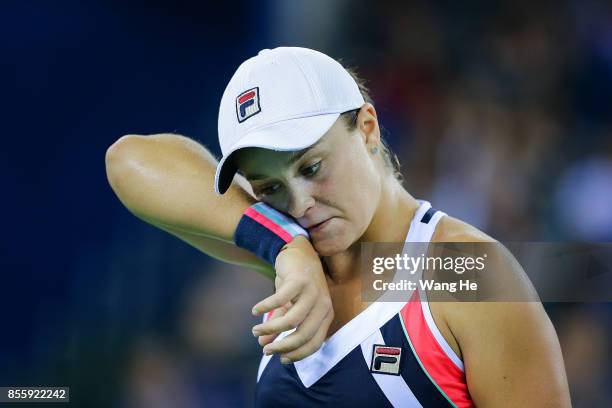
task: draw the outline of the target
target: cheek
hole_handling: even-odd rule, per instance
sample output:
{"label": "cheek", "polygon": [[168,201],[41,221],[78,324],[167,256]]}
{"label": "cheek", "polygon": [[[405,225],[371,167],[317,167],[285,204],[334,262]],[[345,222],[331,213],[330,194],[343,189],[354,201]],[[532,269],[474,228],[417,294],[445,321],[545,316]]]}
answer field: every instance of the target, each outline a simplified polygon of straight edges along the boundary
{"label": "cheek", "polygon": [[350,154],[342,159],[336,160],[330,172],[332,176],[323,181],[320,186],[322,195],[329,199],[329,203],[342,211],[350,223],[357,229],[359,233],[363,233],[369,224],[376,208],[380,192],[380,181],[376,169],[370,165],[371,161],[368,157],[356,160],[350,159]]}

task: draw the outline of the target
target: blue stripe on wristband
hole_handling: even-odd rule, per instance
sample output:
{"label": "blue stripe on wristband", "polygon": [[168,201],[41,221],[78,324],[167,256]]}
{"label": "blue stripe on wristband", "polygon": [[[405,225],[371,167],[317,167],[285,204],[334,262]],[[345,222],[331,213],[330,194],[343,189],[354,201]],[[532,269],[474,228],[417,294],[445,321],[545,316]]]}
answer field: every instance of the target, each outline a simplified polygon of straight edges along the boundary
{"label": "blue stripe on wristband", "polygon": [[275,223],[294,237],[297,235],[303,235],[308,237],[308,232],[303,228],[293,219],[288,217],[266,204],[261,202],[255,204],[251,207],[268,218],[275,222]]}

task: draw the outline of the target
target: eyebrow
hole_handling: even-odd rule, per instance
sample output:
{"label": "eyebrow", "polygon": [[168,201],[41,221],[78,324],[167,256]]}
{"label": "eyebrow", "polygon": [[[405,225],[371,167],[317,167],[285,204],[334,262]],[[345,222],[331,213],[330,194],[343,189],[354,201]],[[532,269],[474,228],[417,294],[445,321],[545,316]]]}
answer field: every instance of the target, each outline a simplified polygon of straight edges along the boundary
{"label": "eyebrow", "polygon": [[[291,156],[287,162],[287,165],[291,165],[297,161],[309,151],[317,146],[322,140],[322,137],[314,144],[306,148],[296,152]],[[257,174],[253,174],[249,175],[243,175],[249,180],[260,180],[264,179],[269,178],[269,176]]]}

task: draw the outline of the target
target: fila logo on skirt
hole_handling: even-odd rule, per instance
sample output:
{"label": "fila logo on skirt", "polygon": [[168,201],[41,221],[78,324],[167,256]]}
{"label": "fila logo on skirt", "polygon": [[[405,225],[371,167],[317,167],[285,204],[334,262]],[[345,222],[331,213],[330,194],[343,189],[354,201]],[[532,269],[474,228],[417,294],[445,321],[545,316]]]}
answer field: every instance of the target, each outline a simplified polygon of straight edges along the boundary
{"label": "fila logo on skirt", "polygon": [[394,375],[399,375],[400,371],[401,349],[400,347],[395,347],[383,345],[374,345],[372,360],[370,370],[373,373],[389,374]]}
{"label": "fila logo on skirt", "polygon": [[259,99],[259,88],[255,87],[246,91],[239,95],[236,99],[236,106],[237,120],[241,123],[248,119],[261,111]]}

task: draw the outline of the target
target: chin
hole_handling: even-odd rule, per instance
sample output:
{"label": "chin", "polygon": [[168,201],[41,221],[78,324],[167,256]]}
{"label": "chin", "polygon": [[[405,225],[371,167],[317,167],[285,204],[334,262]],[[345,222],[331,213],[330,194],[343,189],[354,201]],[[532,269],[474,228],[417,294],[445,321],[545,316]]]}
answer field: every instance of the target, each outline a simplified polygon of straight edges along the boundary
{"label": "chin", "polygon": [[329,239],[313,240],[312,244],[317,253],[321,256],[324,257],[332,256],[345,251],[349,247],[343,239],[337,237],[333,239]]}

